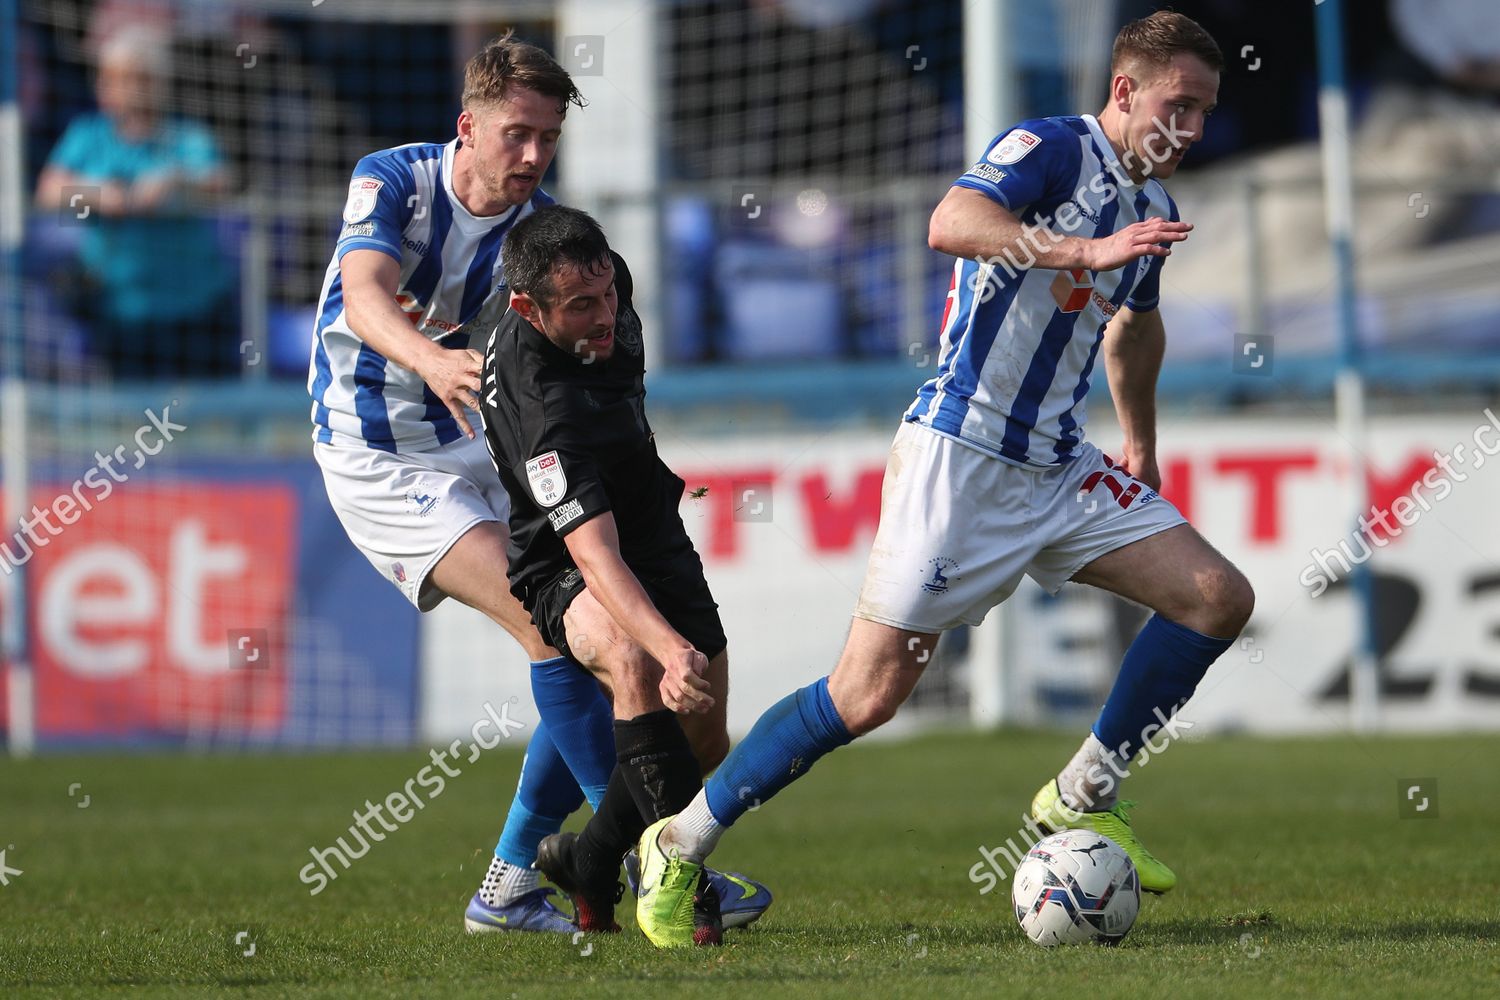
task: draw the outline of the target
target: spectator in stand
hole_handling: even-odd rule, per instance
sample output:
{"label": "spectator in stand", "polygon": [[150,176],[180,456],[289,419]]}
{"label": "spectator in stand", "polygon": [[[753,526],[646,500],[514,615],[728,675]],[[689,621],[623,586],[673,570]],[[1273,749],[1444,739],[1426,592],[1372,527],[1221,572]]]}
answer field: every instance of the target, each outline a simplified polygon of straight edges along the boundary
{"label": "spectator in stand", "polygon": [[56,289],[88,329],[93,354],[118,378],[226,375],[237,368],[237,321],[232,268],[218,244],[214,219],[205,214],[227,184],[215,138],[204,125],[165,114],[171,62],[168,39],[155,29],[133,26],[119,29],[100,43],[96,92],[99,111],[73,119],[53,151],[37,183],[36,202],[41,209],[57,212],[61,224],[83,226],[78,245],[77,280]]}

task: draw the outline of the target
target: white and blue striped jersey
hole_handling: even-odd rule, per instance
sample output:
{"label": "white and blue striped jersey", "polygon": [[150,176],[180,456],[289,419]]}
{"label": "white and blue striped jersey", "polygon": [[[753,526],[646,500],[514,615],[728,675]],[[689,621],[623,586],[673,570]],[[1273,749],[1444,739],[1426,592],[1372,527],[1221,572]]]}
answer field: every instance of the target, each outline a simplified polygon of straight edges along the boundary
{"label": "white and blue striped jersey", "polygon": [[[938,374],[922,386],[904,417],[1019,466],[1051,467],[1073,460],[1083,439],[1086,394],[1106,325],[1122,304],[1137,312],[1157,308],[1161,257],[1145,257],[1113,271],[1031,269],[1025,251],[987,261],[957,259],[942,320]],[[1037,225],[1064,235],[1100,238],[1151,216],[1179,221],[1176,205],[1156,178],[1139,185],[1130,181],[1095,118],[1086,116],[1031,119],[994,139],[981,160],[954,183],[982,193],[1017,215],[1025,226]]]}
{"label": "white and blue striped jersey", "polygon": [[502,241],[513,223],[554,200],[539,188],[528,202],[495,216],[477,217],[468,212],[452,190],[452,173],[458,139],[445,144],[421,142],[376,152],[362,158],[355,168],[343,216],[343,226],[323,283],[312,347],[309,378],[315,441],[397,452],[428,450],[455,442],[463,433],[446,407],[416,373],[393,363],[363,342],[350,328],[344,307],[340,260],[348,251],[365,248],[387,253],[402,264],[396,300],[419,332],[451,348],[467,347],[470,332],[498,320],[508,301],[500,271]]}

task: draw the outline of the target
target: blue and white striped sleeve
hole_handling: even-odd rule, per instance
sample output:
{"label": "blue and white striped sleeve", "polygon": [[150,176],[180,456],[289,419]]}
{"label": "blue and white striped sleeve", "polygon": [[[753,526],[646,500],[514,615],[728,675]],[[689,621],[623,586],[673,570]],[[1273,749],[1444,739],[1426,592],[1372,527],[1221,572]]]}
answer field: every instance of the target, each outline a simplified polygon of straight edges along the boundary
{"label": "blue and white striped sleeve", "polygon": [[354,170],[343,214],[343,226],[335,249],[338,259],[353,249],[375,249],[401,261],[403,232],[413,213],[412,198],[415,192],[415,184],[409,164],[375,153],[361,159]]}
{"label": "blue and white striped sleeve", "polygon": [[954,182],[954,186],[977,190],[1018,216],[1033,203],[1067,197],[1071,194],[1079,173],[1082,154],[1078,135],[1048,118],[1027,121],[992,140],[983,157]]}
{"label": "blue and white striped sleeve", "polygon": [[[1126,300],[1126,306],[1134,312],[1147,312],[1158,308],[1160,296],[1160,276],[1166,257],[1153,257],[1144,276],[1135,285]],[[1180,215],[1174,200],[1167,196],[1169,221],[1175,222],[1180,221]]]}

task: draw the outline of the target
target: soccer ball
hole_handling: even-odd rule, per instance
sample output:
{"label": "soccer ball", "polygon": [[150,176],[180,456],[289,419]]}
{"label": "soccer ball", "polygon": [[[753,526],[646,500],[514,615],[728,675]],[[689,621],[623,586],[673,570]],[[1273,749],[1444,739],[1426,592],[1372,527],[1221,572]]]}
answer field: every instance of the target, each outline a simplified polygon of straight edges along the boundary
{"label": "soccer ball", "polygon": [[1139,878],[1133,863],[1121,847],[1104,835],[1082,830],[1069,830],[1043,838],[1030,850],[1013,876],[1012,900],[1019,926],[1033,942],[1044,947],[1092,942],[1115,944],[1125,937],[1137,917],[1140,904]]}

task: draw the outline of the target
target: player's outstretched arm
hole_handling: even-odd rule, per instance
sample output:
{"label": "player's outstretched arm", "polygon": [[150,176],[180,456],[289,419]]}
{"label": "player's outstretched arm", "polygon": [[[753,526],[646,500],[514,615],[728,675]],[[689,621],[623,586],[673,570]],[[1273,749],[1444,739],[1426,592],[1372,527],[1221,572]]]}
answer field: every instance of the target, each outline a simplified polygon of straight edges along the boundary
{"label": "player's outstretched arm", "polygon": [[613,514],[607,511],[584,522],[565,536],[565,543],[590,592],[621,628],[662,666],[664,674],[660,687],[664,705],[677,712],[707,712],[715,703],[708,693],[709,683],[704,677],[709,661],[671,626],[656,608],[619,552],[618,530]]}
{"label": "player's outstretched arm", "polygon": [[1190,224],[1154,218],[1128,226],[1105,238],[1091,239],[1057,233],[1035,224],[1023,224],[1016,215],[986,195],[967,187],[953,186],[931,215],[928,246],[940,252],[968,259],[988,260],[1035,261],[1028,266],[1045,269],[1086,269],[1100,271],[1116,269],[1143,256],[1170,256],[1170,248],[1161,245],[1185,240],[1192,228]]}
{"label": "player's outstretched arm", "polygon": [[1156,458],[1156,415],[1155,392],[1165,348],[1165,330],[1158,309],[1137,312],[1123,306],[1107,326],[1103,344],[1106,371],[1111,393],[1124,438],[1123,459],[1126,471],[1152,488],[1160,489],[1161,479]]}
{"label": "player's outstretched arm", "polygon": [[464,408],[478,409],[484,356],[472,349],[449,350],[419,333],[395,301],[400,277],[400,264],[393,257],[373,249],[354,249],[343,255],[340,262],[346,312],[350,328],[366,343],[390,361],[416,372],[442,401],[468,438],[476,436],[465,415]]}

